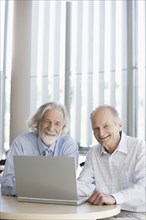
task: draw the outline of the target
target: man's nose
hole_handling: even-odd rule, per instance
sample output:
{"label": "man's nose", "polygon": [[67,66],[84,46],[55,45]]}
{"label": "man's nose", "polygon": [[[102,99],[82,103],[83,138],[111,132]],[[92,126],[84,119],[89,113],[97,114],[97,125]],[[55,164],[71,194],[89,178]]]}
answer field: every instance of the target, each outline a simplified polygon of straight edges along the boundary
{"label": "man's nose", "polygon": [[49,130],[52,131],[54,130],[54,123],[50,123],[49,126]]}
{"label": "man's nose", "polygon": [[100,137],[104,136],[104,129],[100,128],[99,131],[99,135]]}

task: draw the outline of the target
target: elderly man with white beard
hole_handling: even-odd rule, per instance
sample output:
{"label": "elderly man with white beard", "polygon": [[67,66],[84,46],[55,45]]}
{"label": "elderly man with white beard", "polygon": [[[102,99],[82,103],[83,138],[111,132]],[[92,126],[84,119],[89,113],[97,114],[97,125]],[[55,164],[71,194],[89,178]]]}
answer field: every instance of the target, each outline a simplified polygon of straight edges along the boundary
{"label": "elderly man with white beard", "polygon": [[13,157],[15,155],[45,156],[56,157],[54,156],[63,157],[61,156],[75,157],[76,167],[78,166],[78,147],[76,143],[70,135],[68,134],[69,130],[69,119],[67,111],[65,106],[55,102],[46,103],[39,107],[35,114],[29,119],[28,119],[27,123],[31,131],[23,134],[15,138],[11,146],[6,159],[6,163],[4,169],[1,182],[1,191],[2,195],[16,195],[16,183],[14,170]]}

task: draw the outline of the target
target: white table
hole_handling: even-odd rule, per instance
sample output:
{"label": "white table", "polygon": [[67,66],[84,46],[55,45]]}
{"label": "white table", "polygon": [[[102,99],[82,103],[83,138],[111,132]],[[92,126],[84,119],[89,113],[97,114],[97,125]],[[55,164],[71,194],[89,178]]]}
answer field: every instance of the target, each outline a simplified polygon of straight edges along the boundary
{"label": "white table", "polygon": [[25,219],[34,220],[54,219],[58,220],[65,219],[71,220],[72,219],[85,219],[83,220],[90,219],[97,219],[110,217],[116,215],[120,213],[120,206],[118,205],[104,206],[95,206],[88,203],[85,203],[78,206],[64,205],[44,204],[36,203],[18,202],[16,197],[6,196],[1,196],[0,194],[0,215],[1,219],[20,219],[18,220]]}

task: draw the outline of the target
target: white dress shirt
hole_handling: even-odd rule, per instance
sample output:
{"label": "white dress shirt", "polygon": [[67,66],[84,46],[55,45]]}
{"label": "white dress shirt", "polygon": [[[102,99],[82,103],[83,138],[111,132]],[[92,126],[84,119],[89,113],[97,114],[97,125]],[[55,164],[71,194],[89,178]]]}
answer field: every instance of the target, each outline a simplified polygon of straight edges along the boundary
{"label": "white dress shirt", "polygon": [[87,154],[85,165],[82,170],[78,178],[77,185],[78,183],[78,194],[81,196],[89,196],[95,191],[101,192],[105,194],[109,194],[114,196],[117,204],[121,204],[121,209],[129,211],[142,212],[146,211],[146,142],[132,137],[126,136],[124,132],[122,132],[121,140],[116,150],[111,154],[107,153],[104,148],[104,147],[99,144],[91,148]]}

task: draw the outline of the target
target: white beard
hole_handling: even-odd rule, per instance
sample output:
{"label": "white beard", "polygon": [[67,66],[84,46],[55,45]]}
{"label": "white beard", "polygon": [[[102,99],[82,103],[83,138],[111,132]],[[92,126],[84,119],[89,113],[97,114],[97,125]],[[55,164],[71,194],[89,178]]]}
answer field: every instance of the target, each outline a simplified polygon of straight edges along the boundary
{"label": "white beard", "polygon": [[45,134],[40,132],[40,136],[43,142],[48,146],[49,146],[55,142],[57,138],[57,136],[53,136],[45,135]]}

